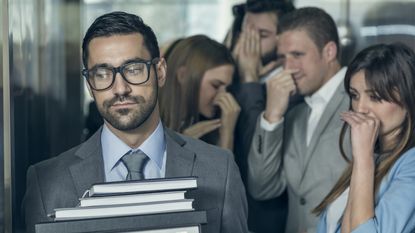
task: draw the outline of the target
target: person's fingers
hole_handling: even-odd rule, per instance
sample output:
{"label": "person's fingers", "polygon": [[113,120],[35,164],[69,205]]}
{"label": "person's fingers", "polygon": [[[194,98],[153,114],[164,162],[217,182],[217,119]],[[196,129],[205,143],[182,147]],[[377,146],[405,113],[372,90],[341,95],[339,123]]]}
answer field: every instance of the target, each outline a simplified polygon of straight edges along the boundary
{"label": "person's fingers", "polygon": [[219,128],[221,125],[220,119],[218,123],[216,123],[208,124],[203,127],[199,129],[200,135],[200,137]]}
{"label": "person's fingers", "polygon": [[358,115],[360,114],[357,114],[351,111],[349,111],[341,113],[342,119],[346,121],[346,122],[353,127],[360,125],[368,121],[368,119],[361,116]]}
{"label": "person's fingers", "polygon": [[276,68],[279,64],[280,63],[276,61],[272,61],[270,62],[264,66],[262,66],[260,70],[260,74],[261,76],[266,74],[270,72],[272,70]]}
{"label": "person's fingers", "polygon": [[292,77],[292,71],[290,70],[286,70],[272,77],[266,81],[266,85],[284,85],[291,84],[295,85],[294,79]]}
{"label": "person's fingers", "polygon": [[246,32],[247,31],[249,27],[250,27],[252,26],[248,23],[244,24],[245,25],[241,28],[241,32]]}
{"label": "person's fingers", "polygon": [[234,111],[240,108],[237,102],[234,97],[230,93],[226,92],[222,93],[220,93],[218,94],[218,98],[217,100],[218,104],[222,104],[222,107],[226,110]]}
{"label": "person's fingers", "polygon": [[224,99],[225,107],[231,112],[235,112],[237,110],[236,101],[235,102],[231,94],[229,93],[227,93]]}
{"label": "person's fingers", "polygon": [[259,33],[254,28],[250,28],[248,31],[247,36],[247,41],[248,45],[247,48],[248,48],[247,52],[251,53],[249,54],[259,55],[260,53],[260,42]]}
{"label": "person's fingers", "polygon": [[273,93],[278,93],[278,98],[290,96],[296,93],[297,89],[295,84],[293,80],[291,79],[287,79],[285,80],[274,80],[274,82],[269,82],[266,84],[267,94],[267,95],[271,95]]}
{"label": "person's fingers", "polygon": [[347,114],[349,114],[351,118],[353,118],[356,122],[361,123],[365,122],[366,121],[371,120],[363,114],[362,113],[354,112],[350,112]]}
{"label": "person's fingers", "polygon": [[223,113],[228,111],[228,109],[225,102],[224,98],[219,98],[221,99],[217,99],[214,104],[218,106],[221,110],[222,114]]}
{"label": "person's fingers", "polygon": [[229,104],[234,107],[237,106],[239,107],[239,104],[238,103],[232,94],[228,93],[227,93]]}
{"label": "person's fingers", "polygon": [[268,85],[282,85],[289,84],[287,83],[293,84],[295,83],[292,77],[290,76],[292,75],[285,75],[283,76],[278,77],[280,78],[271,79],[267,80],[266,83]]}
{"label": "person's fingers", "polygon": [[220,123],[220,119],[214,119],[212,120],[207,120],[198,122],[197,125],[201,128],[208,126],[214,125]]}
{"label": "person's fingers", "polygon": [[254,45],[254,47],[255,45],[254,50],[256,54],[260,54],[261,53],[260,40],[260,36],[258,31],[255,31],[254,38],[254,43],[255,41]]}
{"label": "person's fingers", "polygon": [[375,114],[371,115],[371,113],[368,114],[373,117],[375,121],[376,125],[376,127],[379,131],[380,123],[380,119],[375,116],[373,115]]}
{"label": "person's fingers", "polygon": [[240,54],[241,54],[241,50],[242,38],[242,33],[237,40],[236,44],[232,52],[232,54],[235,60],[237,60],[238,59]]}
{"label": "person's fingers", "polygon": [[255,53],[255,46],[256,48],[255,42],[256,44],[255,37],[255,30],[251,29],[249,35],[250,35],[249,38],[249,44],[250,42],[249,49],[250,53]]}
{"label": "person's fingers", "polygon": [[292,95],[296,93],[296,88],[297,90],[295,83],[292,81],[288,80],[285,82],[280,83],[273,85],[272,84],[269,88],[269,91],[274,91],[283,93],[287,93],[287,95]]}
{"label": "person's fingers", "polygon": [[357,123],[361,124],[365,123],[370,124],[374,126],[376,126],[376,123],[377,125],[379,121],[374,115],[370,115],[366,113],[362,113],[350,111],[343,113],[346,116],[352,119]]}
{"label": "person's fingers", "polygon": [[352,127],[354,127],[356,124],[356,122],[351,118],[349,114],[345,113],[341,113],[341,119],[344,121]]}
{"label": "person's fingers", "polygon": [[243,42],[243,54],[245,55],[249,53],[249,30],[248,30],[244,33]]}
{"label": "person's fingers", "polygon": [[208,133],[220,127],[221,126],[221,122],[220,119],[216,119],[212,120],[208,120],[199,122],[189,127],[183,131],[184,134],[192,137],[199,138],[207,133]]}
{"label": "person's fingers", "polygon": [[298,73],[298,69],[284,69],[283,71],[278,73],[267,80],[268,81],[273,81],[275,79],[280,79],[286,77],[284,78],[290,77],[288,78],[292,79],[292,74],[296,73],[297,71]]}
{"label": "person's fingers", "polygon": [[224,97],[225,92],[221,92],[217,93],[217,94],[213,102],[215,105],[218,101],[222,101],[222,100]]}

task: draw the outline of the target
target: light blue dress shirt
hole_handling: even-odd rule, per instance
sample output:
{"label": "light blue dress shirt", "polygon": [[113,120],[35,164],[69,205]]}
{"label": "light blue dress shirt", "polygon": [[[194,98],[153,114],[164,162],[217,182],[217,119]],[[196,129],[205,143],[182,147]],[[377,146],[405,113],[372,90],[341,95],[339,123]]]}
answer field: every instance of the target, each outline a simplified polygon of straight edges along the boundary
{"label": "light blue dress shirt", "polygon": [[[415,232],[415,148],[412,148],[403,154],[395,163],[387,175],[383,179],[378,192],[376,195],[375,212],[375,217],[370,219],[353,230],[352,233],[411,233]],[[326,220],[327,210],[322,215],[317,229],[317,233],[327,233]],[[341,233],[341,227],[339,223],[334,233]]]}
{"label": "light blue dress shirt", "polygon": [[122,181],[126,178],[128,171],[124,164],[120,160],[127,152],[131,150],[135,151],[140,150],[144,152],[149,158],[149,160],[144,169],[144,176],[146,179],[153,178],[165,178],[166,158],[166,144],[163,127],[160,120],[157,127],[154,131],[138,148],[131,148],[109,130],[109,128],[104,124],[101,136],[102,151],[103,155],[106,182],[118,181]]}

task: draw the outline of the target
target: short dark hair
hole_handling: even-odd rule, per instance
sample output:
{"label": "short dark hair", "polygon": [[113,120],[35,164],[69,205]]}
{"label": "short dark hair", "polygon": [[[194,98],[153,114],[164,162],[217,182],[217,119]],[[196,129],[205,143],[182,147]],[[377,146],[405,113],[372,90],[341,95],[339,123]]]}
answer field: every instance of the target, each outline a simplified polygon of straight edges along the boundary
{"label": "short dark hair", "polygon": [[82,48],[82,58],[84,67],[87,68],[87,62],[89,54],[88,47],[91,40],[97,37],[108,37],[114,35],[123,35],[137,33],[141,34],[143,36],[144,44],[149,51],[152,58],[159,57],[160,55],[157,39],[152,29],[147,25],[143,21],[140,17],[136,15],[123,12],[112,12],[103,15],[97,18],[88,29],[83,39]]}
{"label": "short dark hair", "polygon": [[278,17],[281,17],[287,13],[293,11],[295,8],[291,1],[283,0],[248,0],[246,4],[245,5],[245,10],[246,12],[257,13],[264,13],[271,12],[275,13]]}
{"label": "short dark hair", "polygon": [[332,41],[336,44],[337,48],[337,59],[341,58],[340,57],[340,53],[339,38],[337,28],[335,23],[332,17],[322,9],[314,7],[304,7],[287,14],[281,18],[278,27],[278,34],[281,34],[287,31],[296,30],[300,30],[302,29],[306,31],[317,47],[321,51],[328,42]]}

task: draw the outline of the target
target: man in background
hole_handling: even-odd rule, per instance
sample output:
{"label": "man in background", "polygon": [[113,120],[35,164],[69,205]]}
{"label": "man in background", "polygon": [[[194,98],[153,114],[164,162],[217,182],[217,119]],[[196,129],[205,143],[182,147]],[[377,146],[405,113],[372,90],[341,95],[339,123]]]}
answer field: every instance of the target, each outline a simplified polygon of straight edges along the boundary
{"label": "man in background", "polygon": [[248,0],[246,4],[235,5],[233,9],[235,16],[235,20],[227,42],[229,48],[232,52],[237,63],[240,81],[244,83],[255,82],[263,82],[277,72],[283,68],[277,60],[277,49],[275,39],[279,18],[289,12],[293,11],[294,7],[290,1],[282,0]]}
{"label": "man in background", "polygon": [[[233,38],[231,47],[236,63],[238,74],[229,90],[234,96],[241,108],[241,110],[235,130],[235,143],[234,147],[235,159],[240,169],[243,181],[247,185],[247,158],[250,148],[257,119],[261,112],[265,109],[266,92],[264,81],[269,77],[283,70],[277,59],[276,35],[279,18],[295,9],[292,4],[283,0],[249,0],[245,4],[234,6],[235,19],[233,31]],[[286,220],[287,212],[287,199],[285,195],[270,200],[262,201],[255,200],[248,195],[249,216],[248,219],[249,229],[258,233],[283,232]]]}
{"label": "man in background", "polygon": [[[334,186],[347,164],[341,156],[338,142],[342,123],[340,119],[340,113],[348,109],[349,101],[343,85],[343,81],[346,69],[341,67],[339,61],[340,54],[339,39],[336,26],[330,15],[318,8],[307,7],[299,9],[288,14],[281,18],[278,33],[278,56],[282,61],[285,70],[267,81],[267,99],[265,111],[259,117],[248,160],[248,188],[253,197],[260,200],[265,200],[277,197],[287,190],[289,202],[288,220],[285,233],[314,233],[318,218],[312,214],[311,210],[317,206]],[[304,96],[304,102],[288,110],[290,96],[297,93]]]}

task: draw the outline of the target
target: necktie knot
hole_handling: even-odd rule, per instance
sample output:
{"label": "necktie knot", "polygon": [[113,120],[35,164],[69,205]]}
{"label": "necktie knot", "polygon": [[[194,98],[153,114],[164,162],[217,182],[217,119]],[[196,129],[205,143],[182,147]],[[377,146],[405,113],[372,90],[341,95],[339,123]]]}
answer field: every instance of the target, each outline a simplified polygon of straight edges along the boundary
{"label": "necktie knot", "polygon": [[128,171],[127,175],[126,180],[137,180],[144,179],[144,167],[149,158],[148,157],[145,153],[140,150],[134,152],[132,151],[127,152],[121,159],[121,160],[126,167]]}

